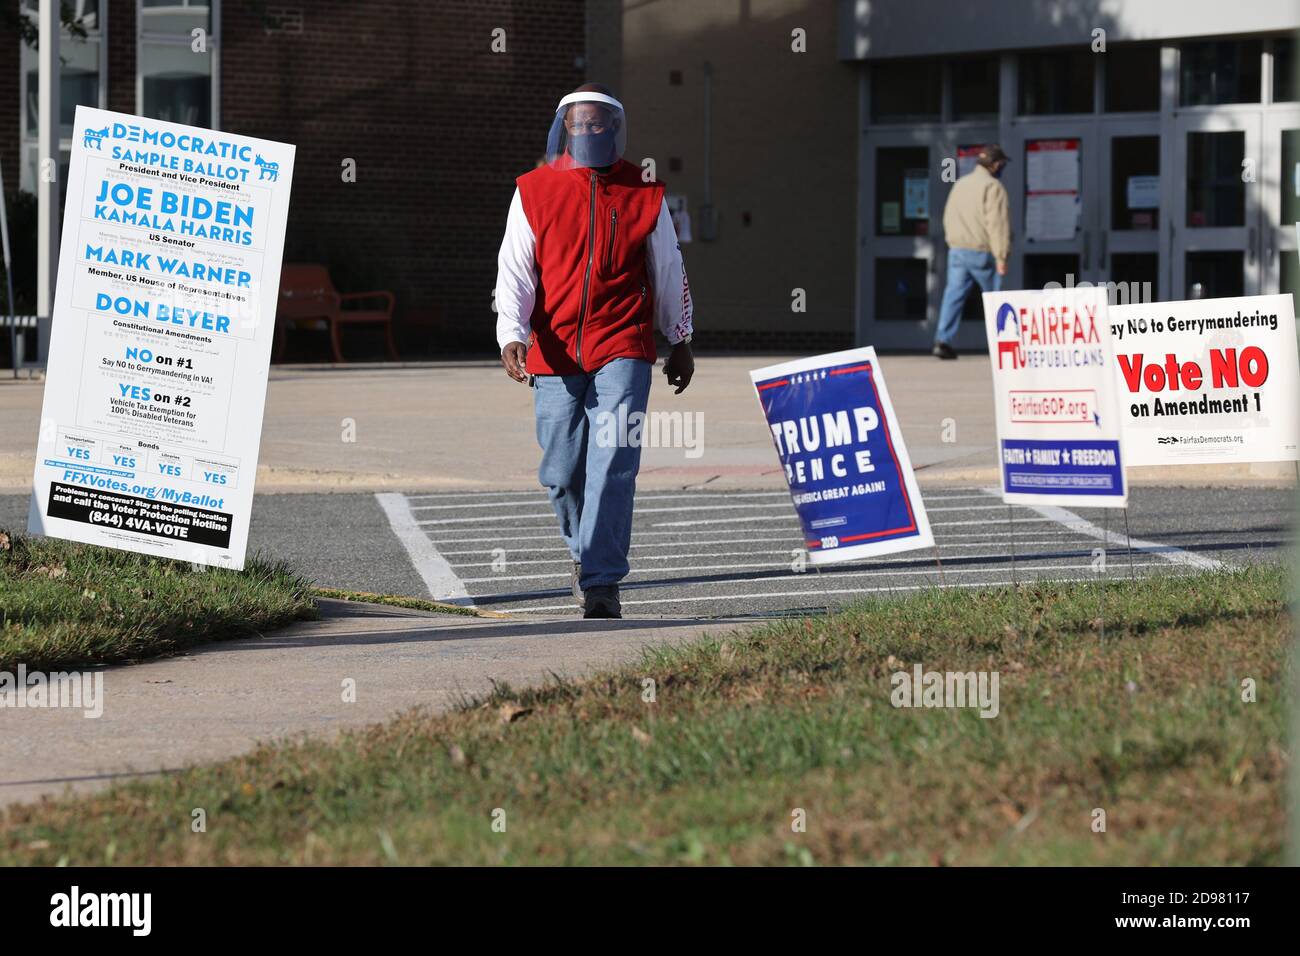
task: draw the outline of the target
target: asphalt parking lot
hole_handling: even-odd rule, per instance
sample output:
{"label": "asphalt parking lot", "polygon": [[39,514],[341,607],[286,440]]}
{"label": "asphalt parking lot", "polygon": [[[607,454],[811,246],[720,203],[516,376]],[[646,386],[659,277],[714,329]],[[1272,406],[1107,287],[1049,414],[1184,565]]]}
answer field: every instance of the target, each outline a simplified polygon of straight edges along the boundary
{"label": "asphalt parking lot", "polygon": [[[871,592],[902,593],[935,586],[968,587],[1032,580],[1112,577],[1203,570],[1222,565],[1287,557],[1278,550],[1291,541],[1291,498],[1286,491],[1145,488],[1134,491],[1126,535],[1123,511],[1009,508],[985,488],[953,488],[923,494],[936,538],[936,549],[815,568],[804,561],[798,524],[785,491],[657,492],[638,494],[631,554],[632,572],[622,586],[625,614],[678,615],[765,615],[823,609]],[[498,611],[555,613],[574,610],[568,590],[570,565],[544,493],[445,493],[380,496],[398,535],[410,543],[416,567],[436,550],[436,568],[425,567],[430,589]]]}
{"label": "asphalt parking lot", "polygon": [[[787,492],[766,490],[652,490],[638,493],[631,552],[632,571],[621,589],[626,616],[767,616],[830,608],[868,593],[903,593],[934,586],[969,587],[1045,578],[1074,579],[1185,572],[1253,561],[1289,560],[1294,529],[1293,492],[1282,489],[1137,487],[1130,492],[1128,547],[1123,511],[1008,508],[986,489],[972,486],[922,490],[939,554],[925,550],[816,568],[801,561],[801,535]],[[578,614],[569,592],[570,563],[545,494],[540,491],[257,495],[249,551],[284,559],[319,584],[376,592],[448,599],[506,613]],[[25,528],[26,497],[0,495],[0,527]]]}

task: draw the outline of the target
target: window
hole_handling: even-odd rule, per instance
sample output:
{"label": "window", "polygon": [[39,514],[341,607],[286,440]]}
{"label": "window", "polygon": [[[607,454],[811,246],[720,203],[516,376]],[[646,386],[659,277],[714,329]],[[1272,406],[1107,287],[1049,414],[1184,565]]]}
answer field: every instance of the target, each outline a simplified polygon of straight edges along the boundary
{"label": "window", "polygon": [[1159,226],[1159,136],[1154,136],[1114,137],[1111,142],[1111,228],[1119,230],[1154,230]]}
{"label": "window", "polygon": [[1281,139],[1279,181],[1281,185],[1280,194],[1281,210],[1276,224],[1288,227],[1293,223],[1300,221],[1300,129],[1285,129],[1279,134]]}
{"label": "window", "polygon": [[1042,289],[1052,283],[1057,283],[1064,287],[1071,287],[1080,278],[1079,255],[1071,253],[1051,253],[1049,254],[1025,254],[1024,259],[1024,288],[1029,289]]}
{"label": "window", "polygon": [[[217,91],[215,80],[217,49],[215,0],[138,0],[138,109],[141,115],[166,121],[211,128],[215,126]],[[203,44],[195,37],[195,30],[204,30]]]}
{"label": "window", "polygon": [[927,312],[927,260],[918,258],[882,258],[875,259],[875,319],[880,320],[895,320],[902,319],[925,320]]}
{"label": "window", "polygon": [[[65,189],[75,111],[78,105],[105,108],[106,63],[102,9],[103,0],[75,0],[71,8],[78,25],[77,35],[73,35],[66,27],[61,31],[60,48],[60,185]],[[20,189],[34,193],[37,187],[38,143],[38,101],[39,83],[37,53],[23,43],[20,53],[21,62],[20,79],[23,108],[22,133],[23,162],[20,171]],[[29,20],[34,28],[38,23],[38,4],[32,0],[25,0],[20,7],[18,15]]]}
{"label": "window", "polygon": [[1296,42],[1294,37],[1281,37],[1274,40],[1273,49],[1274,56],[1273,77],[1273,101],[1278,102],[1293,102],[1300,99],[1300,91],[1297,80],[1295,54]]}
{"label": "window", "polygon": [[1185,254],[1185,299],[1236,297],[1244,295],[1244,276],[1243,263],[1244,253],[1240,250],[1217,250],[1213,251],[1190,251]]}
{"label": "window", "polygon": [[1157,253],[1117,253],[1112,255],[1109,280],[1113,285],[1107,289],[1111,306],[1155,301],[1155,291],[1158,287],[1158,271],[1159,257]]}
{"label": "window", "polygon": [[929,150],[925,147],[881,147],[876,150],[876,235],[924,236],[929,233]]}
{"label": "window", "polygon": [[1196,42],[1183,44],[1180,53],[1180,105],[1193,106],[1261,102],[1261,75],[1262,41],[1255,39]]}
{"label": "window", "polygon": [[1240,131],[1223,132],[1188,132],[1187,138],[1186,200],[1187,226],[1195,228],[1222,227],[1238,227],[1245,225],[1245,185],[1240,177],[1245,153],[1245,133]]}
{"label": "window", "polygon": [[1105,110],[1111,112],[1158,111],[1160,107],[1161,69],[1160,47],[1155,45],[1119,45],[1111,48],[1104,54],[1105,78]]}
{"label": "window", "polygon": [[995,57],[964,57],[953,59],[951,69],[953,115],[954,120],[987,120],[996,119],[999,113],[999,60]]}
{"label": "window", "polygon": [[941,109],[941,70],[938,62],[930,59],[911,59],[872,64],[870,73],[872,120],[878,123],[939,121]]}
{"label": "window", "polygon": [[1059,50],[1022,54],[1019,59],[1019,113],[1024,114],[1060,114],[1093,112],[1093,66],[1098,54],[1085,50]]}

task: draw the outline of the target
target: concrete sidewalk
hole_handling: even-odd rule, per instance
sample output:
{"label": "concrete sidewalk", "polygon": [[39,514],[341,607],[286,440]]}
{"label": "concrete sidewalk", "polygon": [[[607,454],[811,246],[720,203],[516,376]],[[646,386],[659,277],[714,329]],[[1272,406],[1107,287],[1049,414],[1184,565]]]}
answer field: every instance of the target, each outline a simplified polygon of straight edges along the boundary
{"label": "concrete sidewalk", "polygon": [[[278,366],[271,369],[257,481],[257,492],[496,490],[535,489],[540,453],[534,438],[531,390],[508,379],[497,362],[473,361],[411,365]],[[675,397],[656,369],[650,410],[698,413],[703,426],[701,453],[682,448],[645,448],[639,488],[664,489],[708,484],[710,488],[784,489],[783,478],[747,372],[791,356],[700,356],[694,382],[684,394]],[[941,362],[926,355],[884,355],[880,361],[919,480],[924,484],[997,484],[993,397],[988,356],[966,355],[956,362]],[[0,493],[29,493],[44,383],[0,378]],[[1135,468],[1128,474],[1133,484],[1292,483],[1296,475],[1292,464]]]}
{"label": "concrete sidewalk", "polygon": [[[678,643],[752,624],[753,620],[629,619],[618,621],[531,619],[526,622],[423,612],[376,605],[321,600],[323,620],[296,624],[258,638],[207,645],[181,657],[105,669],[103,717],[89,720],[78,710],[7,709],[0,712],[0,804],[32,801],[44,795],[99,789],[115,782],[235,756],[251,749],[256,742],[308,734],[319,737],[376,722],[418,705],[443,711],[468,696],[490,691],[493,680],[518,687],[541,683],[553,673],[575,678],[607,665],[636,660],[644,646]],[[343,681],[355,679],[356,703],[343,703]]]}

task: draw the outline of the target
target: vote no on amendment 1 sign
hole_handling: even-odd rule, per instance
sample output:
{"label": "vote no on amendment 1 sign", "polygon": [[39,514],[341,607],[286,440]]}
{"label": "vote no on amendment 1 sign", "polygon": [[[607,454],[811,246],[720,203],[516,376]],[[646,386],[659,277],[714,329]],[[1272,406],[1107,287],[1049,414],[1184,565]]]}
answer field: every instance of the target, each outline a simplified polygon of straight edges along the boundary
{"label": "vote no on amendment 1 sign", "polygon": [[28,530],[87,543],[237,569],[244,567],[295,151],[290,145],[78,106],[76,111],[46,380]]}
{"label": "vote no on amendment 1 sign", "polygon": [[874,349],[868,347],[797,360],[749,372],[786,476],[811,564],[829,563],[933,546],[933,537]]}
{"label": "vote no on amendment 1 sign", "polygon": [[1275,295],[1112,306],[1109,313],[1117,350],[1117,377],[1124,421],[1125,452],[1128,465],[1167,465],[1300,460],[1300,370],[1292,295]]}
{"label": "vote no on amendment 1 sign", "polygon": [[984,293],[982,297],[993,376],[1000,474],[1004,501],[1010,504],[1050,503],[1065,506],[1124,507],[1127,493],[1121,449],[1121,422],[1113,371],[1114,359],[1105,289],[1072,287],[1048,290]]}

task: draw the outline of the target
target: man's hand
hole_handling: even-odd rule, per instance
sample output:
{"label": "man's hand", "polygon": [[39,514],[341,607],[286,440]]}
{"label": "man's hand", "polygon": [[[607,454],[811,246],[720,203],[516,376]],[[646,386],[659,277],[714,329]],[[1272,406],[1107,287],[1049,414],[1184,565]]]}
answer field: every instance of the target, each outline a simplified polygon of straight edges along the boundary
{"label": "man's hand", "polygon": [[527,379],[527,374],[525,370],[525,363],[527,348],[522,342],[511,342],[502,350],[501,362],[509,377],[518,382],[524,383]]}
{"label": "man's hand", "polygon": [[996,271],[999,276],[1006,276],[1008,269],[1006,260],[998,260],[996,263]]}
{"label": "man's hand", "polygon": [[694,372],[694,363],[693,356],[689,343],[682,342],[673,346],[668,358],[665,362],[663,370],[669,386],[675,388],[674,394],[679,394],[685,390],[690,383]]}

